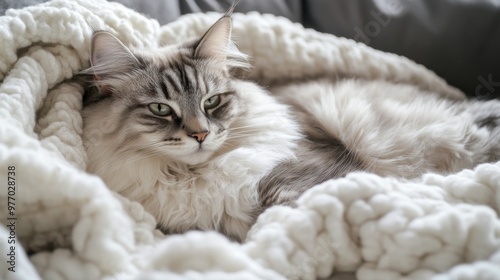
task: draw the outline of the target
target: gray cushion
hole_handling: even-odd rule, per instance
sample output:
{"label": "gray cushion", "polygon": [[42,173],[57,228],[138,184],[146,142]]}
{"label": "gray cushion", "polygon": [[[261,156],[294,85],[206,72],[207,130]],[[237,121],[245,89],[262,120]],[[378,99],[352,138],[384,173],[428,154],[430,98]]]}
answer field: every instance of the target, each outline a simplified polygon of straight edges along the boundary
{"label": "gray cushion", "polygon": [[336,0],[306,0],[307,6],[303,19],[305,25],[321,31],[357,40],[374,48],[403,55],[427,67],[470,96],[480,98],[500,98],[500,0],[478,0],[474,1],[442,0],[390,0],[380,1],[352,0],[348,1]]}

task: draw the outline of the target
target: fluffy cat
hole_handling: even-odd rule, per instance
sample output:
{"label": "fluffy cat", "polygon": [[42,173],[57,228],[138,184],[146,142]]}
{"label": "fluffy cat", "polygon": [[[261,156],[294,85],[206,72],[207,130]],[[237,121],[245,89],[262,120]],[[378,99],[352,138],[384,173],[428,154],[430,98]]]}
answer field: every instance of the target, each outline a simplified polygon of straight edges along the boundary
{"label": "fluffy cat", "polygon": [[155,50],[130,50],[109,32],[96,32],[92,38],[91,67],[85,72],[93,75],[94,87],[88,90],[84,98],[84,141],[88,157],[88,171],[99,175],[112,190],[140,203],[157,218],[159,228],[167,232],[183,232],[191,229],[216,230],[241,241],[260,212],[274,204],[290,204],[307,189],[328,179],[341,177],[351,171],[367,171],[386,176],[414,178],[426,172],[449,173],[500,159],[500,101],[491,101],[483,103],[449,101],[431,93],[422,92],[411,86],[350,79],[308,81],[270,88],[271,94],[254,83],[236,78],[233,70],[249,67],[244,54],[240,53],[231,41],[231,17],[226,13],[202,37],[174,46],[168,46]]}

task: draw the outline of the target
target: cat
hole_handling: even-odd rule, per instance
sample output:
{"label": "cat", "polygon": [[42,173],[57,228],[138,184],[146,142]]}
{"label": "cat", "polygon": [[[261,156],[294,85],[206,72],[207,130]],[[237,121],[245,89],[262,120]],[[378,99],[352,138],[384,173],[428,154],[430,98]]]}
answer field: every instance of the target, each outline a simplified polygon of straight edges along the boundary
{"label": "cat", "polygon": [[231,38],[231,15],[226,13],[201,37],[180,44],[152,50],[135,50],[127,47],[110,33],[103,31],[94,32],[91,45],[91,67],[84,72],[93,76],[93,85],[85,93],[83,114],[84,124],[83,137],[88,159],[87,171],[101,177],[110,189],[141,204],[156,218],[159,228],[168,233],[179,233],[194,229],[218,231],[236,240],[242,241],[258,215],[267,208],[277,204],[292,205],[303,192],[317,184],[356,171],[372,172],[384,176],[412,179],[426,172],[450,173],[500,159],[500,101],[479,102],[447,100],[434,93],[421,91],[410,85],[355,79],[320,79],[297,82],[271,87],[267,90],[253,82],[235,76],[236,70],[249,68],[248,57],[237,49]]}

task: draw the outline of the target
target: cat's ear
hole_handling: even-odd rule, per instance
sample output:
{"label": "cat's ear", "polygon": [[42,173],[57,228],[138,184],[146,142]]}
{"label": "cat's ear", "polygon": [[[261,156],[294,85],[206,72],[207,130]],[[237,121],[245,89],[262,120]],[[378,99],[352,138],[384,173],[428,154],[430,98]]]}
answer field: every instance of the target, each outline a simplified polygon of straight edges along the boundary
{"label": "cat's ear", "polygon": [[231,39],[232,27],[232,20],[229,12],[222,17],[214,24],[210,28],[201,38],[195,49],[194,56],[199,59],[209,59],[226,68],[248,68],[249,66],[247,56],[239,51],[234,43]]}
{"label": "cat's ear", "polygon": [[196,48],[195,53],[195,57],[200,58],[210,58],[222,60],[227,60],[227,51],[231,42],[231,37],[232,27],[231,18],[225,16],[221,18],[213,25],[210,28],[201,38],[199,43]]}
{"label": "cat's ear", "polygon": [[104,79],[114,74],[121,74],[129,72],[139,66],[139,61],[133,54],[120,40],[110,33],[105,31],[98,31],[92,36],[91,51],[91,59],[90,57],[91,66],[90,70],[97,80]]}

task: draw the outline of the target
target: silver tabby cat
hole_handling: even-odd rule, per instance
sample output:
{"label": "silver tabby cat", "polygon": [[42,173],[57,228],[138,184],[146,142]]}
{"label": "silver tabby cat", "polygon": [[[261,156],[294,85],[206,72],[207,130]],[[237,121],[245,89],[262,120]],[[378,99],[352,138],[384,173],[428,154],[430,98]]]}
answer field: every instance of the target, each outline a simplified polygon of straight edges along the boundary
{"label": "silver tabby cat", "polygon": [[91,68],[86,71],[93,75],[94,87],[86,93],[84,112],[84,138],[88,159],[88,171],[99,175],[111,189],[141,204],[157,219],[159,228],[167,232],[183,232],[191,229],[216,230],[242,241],[258,214],[268,207],[277,204],[290,204],[307,189],[328,179],[341,177],[351,171],[365,171],[387,176],[414,178],[426,172],[450,173],[500,159],[500,102],[454,102],[411,86],[350,79],[309,81],[271,88],[271,94],[254,83],[236,78],[233,70],[248,68],[246,56],[239,52],[231,40],[231,17],[225,14],[202,37],[174,46],[145,51],[129,49],[110,33],[97,31],[92,39]]}

